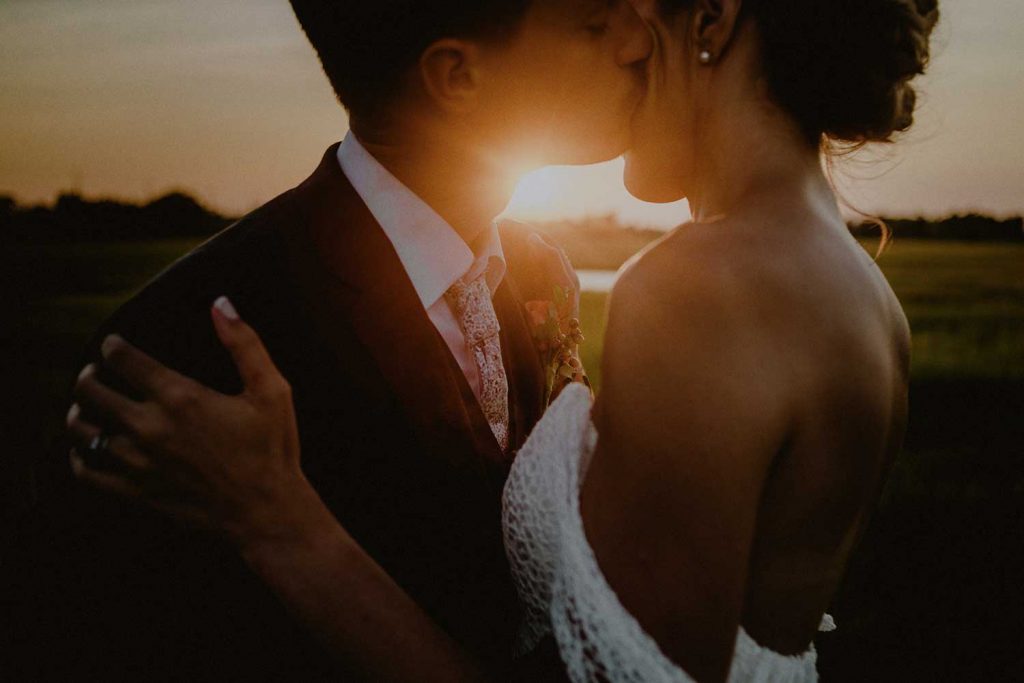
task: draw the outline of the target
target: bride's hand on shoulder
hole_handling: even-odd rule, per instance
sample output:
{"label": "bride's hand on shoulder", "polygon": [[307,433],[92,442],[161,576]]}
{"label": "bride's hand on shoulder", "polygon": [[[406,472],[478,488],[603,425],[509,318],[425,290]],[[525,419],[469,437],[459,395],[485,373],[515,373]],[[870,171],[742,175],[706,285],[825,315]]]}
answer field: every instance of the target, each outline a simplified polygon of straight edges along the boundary
{"label": "bride's hand on shoulder", "polygon": [[126,382],[140,398],[128,397],[101,381],[98,364],[89,365],[81,372],[74,390],[75,402],[67,416],[67,428],[75,444],[69,456],[76,477],[92,486],[141,503],[177,519],[224,534],[241,545],[264,537],[290,533],[313,501],[319,500],[301,471],[299,439],[290,386],[273,363],[255,331],[241,319],[229,301],[222,297],[210,308],[215,332],[235,363],[245,389],[238,395],[223,395],[168,368],[117,335],[106,337],[101,348],[103,372]]}

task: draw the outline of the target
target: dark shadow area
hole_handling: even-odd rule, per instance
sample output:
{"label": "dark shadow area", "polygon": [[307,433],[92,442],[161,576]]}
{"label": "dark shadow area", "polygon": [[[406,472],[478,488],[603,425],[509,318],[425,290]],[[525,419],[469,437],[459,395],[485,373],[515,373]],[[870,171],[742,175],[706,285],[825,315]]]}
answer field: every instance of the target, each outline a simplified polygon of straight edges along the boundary
{"label": "dark shadow area", "polygon": [[905,449],[891,475],[883,499],[856,554],[833,607],[839,630],[819,637],[820,667],[824,681],[902,680],[945,681],[1018,680],[1024,668],[1024,637],[1019,625],[1019,608],[1024,602],[1024,472],[1024,382],[965,379],[916,380],[912,385],[910,422]]}

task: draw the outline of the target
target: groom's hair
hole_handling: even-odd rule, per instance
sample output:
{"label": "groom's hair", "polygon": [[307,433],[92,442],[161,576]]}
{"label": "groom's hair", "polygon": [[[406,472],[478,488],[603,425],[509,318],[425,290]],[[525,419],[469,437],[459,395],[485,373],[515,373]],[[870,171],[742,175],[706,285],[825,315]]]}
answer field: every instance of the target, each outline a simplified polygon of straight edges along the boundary
{"label": "groom's hair", "polygon": [[291,0],[292,7],[303,29],[316,51],[326,74],[340,102],[353,115],[367,117],[380,116],[400,90],[403,79],[429,45],[443,38],[464,38],[502,40],[514,33],[533,0]]}

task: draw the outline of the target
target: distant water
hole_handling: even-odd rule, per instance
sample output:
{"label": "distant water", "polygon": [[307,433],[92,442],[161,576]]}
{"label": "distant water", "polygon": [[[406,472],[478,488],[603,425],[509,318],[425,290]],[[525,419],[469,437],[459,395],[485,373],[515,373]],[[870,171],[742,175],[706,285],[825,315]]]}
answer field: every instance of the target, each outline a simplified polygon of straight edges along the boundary
{"label": "distant water", "polygon": [[605,293],[609,292],[617,279],[618,272],[613,270],[578,270],[577,273],[579,277],[582,291]]}

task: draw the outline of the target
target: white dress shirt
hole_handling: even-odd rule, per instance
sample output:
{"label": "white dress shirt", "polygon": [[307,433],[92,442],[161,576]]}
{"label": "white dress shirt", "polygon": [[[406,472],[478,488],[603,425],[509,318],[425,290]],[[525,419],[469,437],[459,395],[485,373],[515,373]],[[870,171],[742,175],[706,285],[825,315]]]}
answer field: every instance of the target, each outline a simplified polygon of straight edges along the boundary
{"label": "white dress shirt", "polygon": [[482,384],[473,354],[467,346],[460,326],[444,295],[451,286],[462,277],[468,282],[483,274],[493,296],[504,276],[506,265],[495,221],[477,240],[472,249],[438,213],[381,165],[363,146],[350,131],[338,149],[338,159],[342,170],[392,244],[430,319],[446,343],[479,401],[482,393]]}

